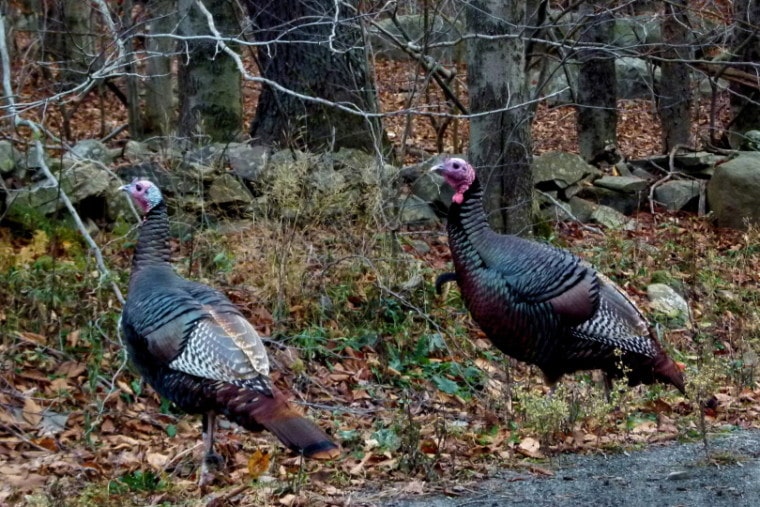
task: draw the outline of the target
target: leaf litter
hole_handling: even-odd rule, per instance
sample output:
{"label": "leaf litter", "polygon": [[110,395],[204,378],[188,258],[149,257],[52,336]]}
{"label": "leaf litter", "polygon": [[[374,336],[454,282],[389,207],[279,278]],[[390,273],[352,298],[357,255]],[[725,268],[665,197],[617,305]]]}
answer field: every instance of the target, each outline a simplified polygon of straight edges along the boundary
{"label": "leaf litter", "polygon": [[[115,342],[107,343],[101,357],[94,354],[80,327],[57,327],[58,315],[40,306],[40,332],[20,330],[0,342],[0,475],[0,503],[35,505],[42,498],[67,505],[225,505],[351,505],[352,491],[420,494],[438,490],[457,496],[503,467],[525,468],[536,474],[551,475],[540,463],[555,454],[608,452],[682,438],[697,438],[700,428],[694,403],[672,393],[638,388],[624,395],[619,406],[551,427],[527,422],[520,405],[530,392],[543,397],[545,390],[533,369],[506,359],[491,347],[463,309],[454,287],[442,299],[426,298],[426,312],[446,330],[467,337],[463,344],[446,337],[447,351],[433,351],[417,366],[389,355],[391,342],[410,350],[401,329],[336,350],[334,342],[347,339],[340,319],[323,311],[318,322],[325,337],[320,358],[312,358],[309,347],[273,341],[269,349],[278,368],[274,379],[308,407],[308,414],[337,437],[345,450],[341,459],[327,463],[303,462],[287,453],[270,435],[247,433],[228,423],[219,431],[219,449],[228,467],[210,492],[198,490],[195,473],[201,451],[199,418],[174,413],[130,371],[117,370],[122,356]],[[667,343],[684,355],[688,375],[710,370],[700,363],[706,356],[734,369],[715,373],[704,415],[707,430],[759,427],[760,395],[757,379],[758,317],[744,307],[759,304],[760,262],[755,252],[759,234],[716,229],[704,218],[661,211],[637,214],[638,230],[598,236],[571,222],[556,225],[557,241],[602,266],[648,311],[643,291],[651,273],[664,268],[659,249],[692,258],[687,262],[671,261],[684,269],[669,274],[691,290],[688,298],[696,316],[697,332],[684,328],[667,331]],[[270,262],[250,252],[267,252],[276,233],[254,228],[225,240],[239,262],[228,275],[225,291],[263,333],[288,334],[313,324],[313,304],[291,290],[285,319],[272,317]],[[631,158],[658,152],[659,135],[645,101],[623,103],[620,128],[621,148]],[[573,109],[540,107],[534,129],[535,151],[574,150],[575,133]],[[401,250],[423,266],[427,292],[436,274],[451,268],[446,239],[440,231],[409,231],[428,246],[425,254],[404,243]],[[356,277],[342,317],[358,318],[377,300],[379,274],[367,269]],[[437,153],[433,126],[418,118],[413,126],[407,162],[421,159],[419,153]],[[299,239],[313,251],[330,252],[347,233],[324,228]],[[8,241],[26,266],[51,247],[39,233],[30,242]],[[568,381],[568,399],[581,404],[600,389],[584,374]],[[327,286],[344,283],[339,276],[314,267],[301,282],[304,296],[319,293],[309,283]],[[485,381],[475,381],[444,365],[469,363]],[[610,235],[621,245],[651,245],[655,251],[634,247],[610,259]],[[378,86],[384,106],[404,98],[381,81]],[[388,119],[388,129],[400,140],[405,128],[401,115]],[[112,262],[123,270],[129,266],[123,252],[112,252]],[[700,333],[709,335],[715,346],[705,352]],[[382,63],[377,74],[399,73],[388,63]],[[12,306],[2,305],[0,321],[8,322]],[[446,145],[458,149],[451,130],[445,134]],[[467,131],[463,125],[457,134],[466,139]],[[459,385],[476,385],[465,393]],[[706,281],[706,272],[721,278]],[[75,126],[93,123],[75,119]],[[92,293],[77,303],[91,301]]]}

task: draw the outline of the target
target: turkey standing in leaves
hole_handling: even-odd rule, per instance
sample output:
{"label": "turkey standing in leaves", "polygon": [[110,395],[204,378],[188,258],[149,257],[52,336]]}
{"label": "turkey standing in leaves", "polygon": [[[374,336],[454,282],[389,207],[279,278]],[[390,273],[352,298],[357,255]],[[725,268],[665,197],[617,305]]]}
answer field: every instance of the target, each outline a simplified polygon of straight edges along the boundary
{"label": "turkey standing in leaves", "polygon": [[630,386],[658,382],[669,383],[685,394],[684,379],[679,367],[664,351],[637,307],[614,283],[568,251],[510,235],[498,234],[490,228],[483,207],[481,185],[472,166],[460,158],[450,158],[430,170],[441,175],[455,191],[448,215],[448,237],[456,274],[441,275],[436,281],[437,291],[443,283],[456,280],[465,303],[472,316],[495,346],[510,357],[539,366],[548,385],[553,386],[563,375],[581,370],[601,369],[605,375],[605,386],[609,391],[611,379],[626,375]]}
{"label": "turkey standing in leaves", "polygon": [[222,459],[213,451],[215,420],[216,414],[222,414],[250,431],[259,431],[265,428],[276,435],[287,447],[310,458],[331,459],[339,456],[339,449],[323,431],[293,408],[269,379],[269,359],[260,336],[235,305],[220,292],[205,285],[184,279],[175,273],[170,263],[169,230],[166,204],[159,189],[151,181],[141,180],[122,187],[144,215],[132,264],[128,296],[121,320],[121,325],[129,356],[139,372],[156,391],[186,412],[202,414],[203,435],[205,452],[200,478],[201,485],[209,479],[209,466],[220,463]]}

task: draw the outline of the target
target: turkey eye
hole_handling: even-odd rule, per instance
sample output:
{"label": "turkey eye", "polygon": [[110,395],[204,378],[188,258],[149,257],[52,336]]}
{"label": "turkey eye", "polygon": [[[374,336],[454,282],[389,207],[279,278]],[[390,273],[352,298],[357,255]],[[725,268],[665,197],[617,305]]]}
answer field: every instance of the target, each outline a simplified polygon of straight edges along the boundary
{"label": "turkey eye", "polygon": [[142,185],[140,184],[136,184],[135,187],[135,189],[139,192],[143,190]]}
{"label": "turkey eye", "polygon": [[455,169],[459,169],[460,167],[459,163],[454,162],[456,163],[453,164],[453,168]]}

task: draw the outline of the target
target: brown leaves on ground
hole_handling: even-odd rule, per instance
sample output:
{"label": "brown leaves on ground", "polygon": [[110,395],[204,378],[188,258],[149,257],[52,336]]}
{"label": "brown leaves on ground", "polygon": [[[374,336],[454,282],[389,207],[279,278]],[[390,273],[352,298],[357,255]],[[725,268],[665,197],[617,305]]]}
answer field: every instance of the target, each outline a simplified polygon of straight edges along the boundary
{"label": "brown leaves on ground", "polygon": [[[434,298],[430,286],[436,275],[452,268],[444,231],[406,231],[394,237],[407,264],[425,276],[424,288],[387,287],[381,283],[400,268],[374,250],[378,230],[283,230],[282,226],[259,222],[226,238],[236,263],[232,273],[205,272],[197,257],[178,245],[178,258],[194,258],[191,274],[223,289],[263,333],[277,337],[270,347],[277,383],[314,406],[306,412],[340,441],[344,451],[342,459],[327,463],[303,461],[287,452],[270,434],[251,434],[228,424],[219,430],[216,443],[228,466],[205,498],[195,484],[201,450],[200,419],[173,412],[124,365],[117,339],[103,331],[94,338],[73,317],[83,314],[100,327],[103,316],[119,310],[99,286],[82,289],[68,306],[27,302],[27,292],[14,297],[0,293],[0,325],[14,324],[16,334],[0,336],[0,504],[41,503],[69,505],[343,505],[363,489],[365,501],[354,500],[353,505],[386,503],[394,495],[424,493],[436,488],[455,494],[504,466],[525,467],[537,474],[552,474],[535,461],[560,452],[592,452],[699,435],[696,405],[669,391],[649,397],[643,387],[631,391],[620,405],[557,427],[527,424],[520,397],[545,393],[536,371],[503,358],[466,314],[453,287],[444,298]],[[701,359],[715,357],[732,366],[731,376],[719,371],[706,384],[705,421],[708,429],[730,425],[743,428],[760,426],[757,346],[758,322],[741,313],[747,297],[760,283],[760,259],[745,253],[758,245],[757,235],[714,229],[708,221],[685,214],[638,214],[638,230],[608,234],[618,245],[575,224],[557,224],[560,241],[592,262],[604,264],[646,311],[647,304],[641,291],[654,271],[666,269],[687,287],[698,331],[719,346],[705,353],[692,328],[673,329],[666,334],[667,344],[683,354],[688,377],[713,371]],[[467,122],[453,121],[437,139],[435,117],[395,115],[385,121],[391,139],[409,163],[439,152],[462,153],[468,145]],[[448,111],[439,90],[418,88],[423,79],[411,63],[377,62],[378,86],[382,110]],[[451,372],[440,373],[437,384],[427,377],[422,365],[393,366],[393,350],[409,352],[425,332],[438,331],[424,319],[441,326],[447,346],[424,357],[430,364],[469,363],[483,375],[484,384],[473,386],[470,397],[441,390],[469,382]],[[658,124],[647,101],[620,101],[619,148],[629,158],[660,152]],[[533,130],[534,151],[577,151],[574,109],[539,106]],[[102,111],[95,93],[79,98],[71,117],[73,140],[100,136],[91,129],[103,117],[106,132],[126,122],[126,109],[109,100]],[[21,239],[0,228],[0,257],[28,266],[53,248],[42,235]],[[378,300],[401,301],[397,313],[379,319],[406,318],[413,331],[398,326],[394,332],[377,330]],[[602,389],[583,378],[567,379],[570,400],[597,395]],[[342,286],[350,293],[340,309],[318,301],[327,289]],[[111,245],[108,258],[114,269],[128,269],[128,253]],[[293,346],[295,334],[311,331],[320,341],[315,346]],[[365,342],[338,347],[338,342],[366,337],[353,335],[364,320],[370,323]],[[246,112],[253,114],[258,85],[246,83]],[[704,137],[707,114],[703,104],[694,127],[695,138]],[[25,101],[51,91],[29,85],[19,91]],[[656,254],[670,243],[684,247],[667,260]],[[62,116],[51,107],[46,125],[55,131]],[[676,270],[679,256],[688,256],[690,269]],[[457,89],[464,90],[464,68],[460,68]],[[734,267],[718,261],[739,258]],[[419,304],[409,294],[422,291]],[[451,338],[455,333],[466,337],[459,343]],[[421,249],[406,238],[425,243]]]}
{"label": "brown leaves on ground", "polygon": [[[277,383],[295,394],[295,400],[315,404],[307,413],[339,440],[345,452],[339,460],[326,463],[303,461],[287,452],[271,435],[248,433],[226,423],[218,433],[218,449],[228,465],[211,489],[228,504],[287,505],[335,505],[352,492],[375,488],[412,493],[461,486],[488,476],[495,466],[525,466],[535,474],[552,473],[534,461],[563,452],[591,452],[666,441],[700,433],[696,404],[666,389],[656,396],[646,396],[647,388],[625,389],[621,403],[556,426],[540,420],[531,423],[524,411],[526,396],[545,397],[545,390],[535,370],[508,360],[494,350],[456,301],[458,291],[428,302],[428,317],[450,331],[459,326],[468,337],[462,344],[447,336],[447,348],[427,355],[428,364],[469,363],[483,374],[484,381],[468,398],[440,390],[466,381],[451,375],[433,383],[421,364],[393,367],[389,349],[414,346],[420,335],[387,334],[362,346],[345,346],[346,320],[361,320],[374,303],[383,273],[377,259],[374,272],[355,273],[355,266],[345,263],[345,273],[314,255],[317,251],[338,259],[350,245],[337,240],[347,232],[326,229],[292,234],[290,252],[303,268],[282,294],[293,327],[270,348]],[[59,351],[54,337],[22,331],[0,345],[3,362],[0,396],[0,471],[6,479],[0,489],[0,501],[8,503],[58,487],[65,498],[81,500],[93,494],[101,505],[123,504],[125,493],[136,506],[158,500],[179,503],[202,497],[195,484],[201,450],[200,419],[172,412],[128,370],[120,369],[121,356],[115,343],[106,347],[98,362]],[[627,291],[646,309],[642,288],[662,265],[658,252],[674,242],[686,244],[680,252],[693,270],[675,269],[681,262],[673,262],[669,272],[690,287],[689,301],[703,317],[695,323],[719,347],[710,353],[719,360],[742,361],[735,378],[717,371],[706,403],[705,420],[708,428],[727,426],[760,427],[760,391],[755,380],[745,378],[758,370],[751,357],[758,335],[757,322],[746,321],[735,300],[753,296],[760,281],[760,259],[743,254],[756,243],[756,234],[714,229],[705,220],[683,214],[641,214],[636,232],[607,232],[606,239],[574,224],[560,224],[557,231],[565,245],[593,262],[612,266],[608,275],[624,281]],[[266,276],[251,276],[272,263],[266,251],[271,237],[254,228],[229,238],[238,264],[225,278],[236,282],[228,290],[258,328],[285,331],[262,306],[271,297]],[[402,245],[407,261],[427,268],[429,293],[434,275],[450,268],[443,235],[420,233],[429,248],[417,250],[410,242]],[[682,353],[690,380],[709,371],[698,365],[699,348],[692,329],[682,328],[666,333],[667,344]],[[317,316],[320,287],[350,283],[362,285],[337,315]],[[321,320],[322,331],[332,338],[316,345],[323,355],[311,360],[314,349],[294,345],[292,333]],[[562,381],[568,392],[555,396],[562,400],[601,398],[602,387],[579,377]],[[84,344],[81,330],[72,330],[64,339],[70,348]],[[714,304],[726,305],[723,313],[715,314]],[[618,251],[610,252],[609,242],[618,244]],[[720,279],[704,281],[706,272]],[[215,281],[224,289],[224,278]],[[298,261],[302,254],[312,260]]]}

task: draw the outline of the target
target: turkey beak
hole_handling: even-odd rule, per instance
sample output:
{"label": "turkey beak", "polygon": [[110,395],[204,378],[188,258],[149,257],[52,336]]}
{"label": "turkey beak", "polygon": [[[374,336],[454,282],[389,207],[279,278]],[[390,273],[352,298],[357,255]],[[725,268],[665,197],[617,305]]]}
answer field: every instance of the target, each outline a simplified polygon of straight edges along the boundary
{"label": "turkey beak", "polygon": [[440,164],[433,166],[429,171],[440,175],[443,170],[443,165],[441,164]]}
{"label": "turkey beak", "polygon": [[128,192],[132,186],[134,184],[139,181],[139,178],[138,177],[134,177],[131,183],[123,185],[119,187],[119,190],[122,191]]}

